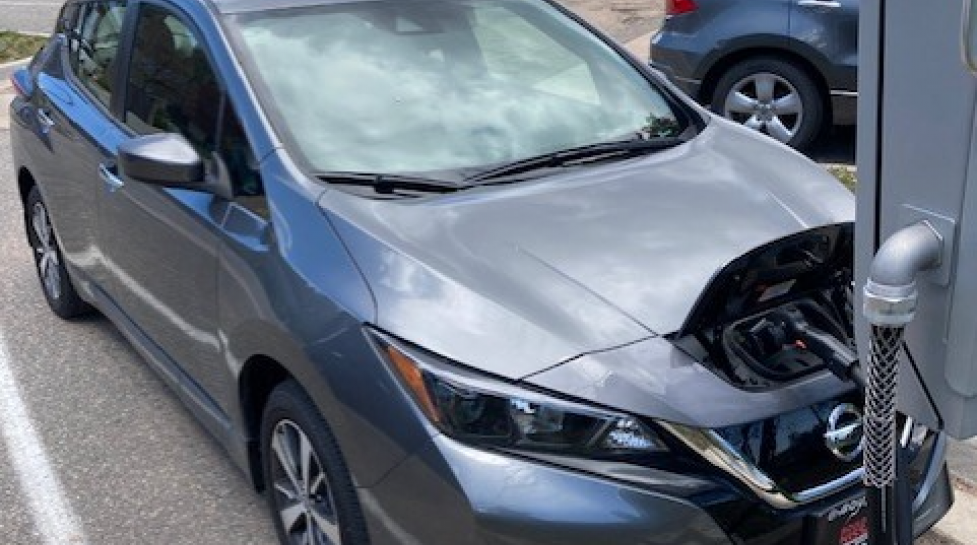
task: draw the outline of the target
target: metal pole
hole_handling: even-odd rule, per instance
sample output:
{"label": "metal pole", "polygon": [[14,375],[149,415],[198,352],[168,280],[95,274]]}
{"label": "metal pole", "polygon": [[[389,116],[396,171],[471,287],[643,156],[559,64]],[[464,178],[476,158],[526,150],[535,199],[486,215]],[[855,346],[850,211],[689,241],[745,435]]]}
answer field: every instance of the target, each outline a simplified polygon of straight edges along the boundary
{"label": "metal pole", "polygon": [[909,488],[905,480],[908,476],[897,470],[897,424],[896,420],[899,358],[904,330],[913,320],[917,303],[916,277],[918,272],[939,266],[943,240],[928,223],[923,222],[902,229],[889,238],[875,256],[869,280],[864,290],[864,314],[872,326],[871,345],[867,371],[865,422],[864,478],[869,509],[869,533],[871,545],[908,545],[913,542],[912,527],[906,523],[912,516]]}

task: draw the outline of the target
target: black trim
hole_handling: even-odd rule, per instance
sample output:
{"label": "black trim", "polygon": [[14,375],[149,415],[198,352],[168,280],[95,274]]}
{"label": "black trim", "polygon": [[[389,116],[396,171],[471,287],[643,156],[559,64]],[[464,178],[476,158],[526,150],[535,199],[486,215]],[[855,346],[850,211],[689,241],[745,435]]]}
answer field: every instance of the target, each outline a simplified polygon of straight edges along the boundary
{"label": "black trim", "polygon": [[116,56],[114,82],[115,90],[112,95],[109,111],[114,122],[119,126],[123,126],[124,114],[123,112],[128,78],[128,70],[130,63],[130,55],[134,38],[134,15],[140,2],[126,0],[125,17],[120,33],[120,40]]}
{"label": "black trim", "polygon": [[884,132],[883,120],[884,108],[885,58],[885,44],[886,2],[879,2],[879,32],[876,65],[878,69],[878,86],[876,94],[876,117],[875,135],[876,139],[875,160],[876,179],[874,228],[873,256],[880,246],[881,232],[880,214],[882,207],[882,180]]}

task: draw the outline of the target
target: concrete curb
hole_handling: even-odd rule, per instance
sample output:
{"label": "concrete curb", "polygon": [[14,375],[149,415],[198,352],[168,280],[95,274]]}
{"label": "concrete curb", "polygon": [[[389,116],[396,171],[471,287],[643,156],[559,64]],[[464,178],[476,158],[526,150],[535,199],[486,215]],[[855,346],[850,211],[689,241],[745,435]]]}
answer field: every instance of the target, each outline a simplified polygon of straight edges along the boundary
{"label": "concrete curb", "polygon": [[824,163],[818,163],[822,166],[827,169],[836,169],[843,170],[847,171],[852,174],[857,174],[857,166],[843,163],[836,163],[826,162]]}
{"label": "concrete curb", "polygon": [[2,63],[0,63],[0,69],[3,69],[19,65],[28,63],[32,57],[28,56],[23,58],[13,60]]}
{"label": "concrete curb", "polygon": [[3,70],[11,68],[16,68],[20,65],[25,64],[30,61],[29,57],[24,59],[20,59],[12,61],[9,61],[5,63],[0,63],[0,70]]}

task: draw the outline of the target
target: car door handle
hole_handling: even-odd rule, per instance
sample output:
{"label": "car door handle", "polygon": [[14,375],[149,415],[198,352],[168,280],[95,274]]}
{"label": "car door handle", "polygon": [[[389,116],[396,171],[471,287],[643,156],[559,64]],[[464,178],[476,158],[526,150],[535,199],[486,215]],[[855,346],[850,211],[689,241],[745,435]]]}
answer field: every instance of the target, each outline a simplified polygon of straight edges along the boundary
{"label": "car door handle", "polygon": [[36,116],[40,125],[41,130],[44,134],[48,134],[55,125],[54,121],[46,110],[42,108],[36,108]]}
{"label": "car door handle", "polygon": [[110,193],[114,193],[125,186],[124,182],[115,172],[115,167],[110,167],[103,163],[99,165],[99,174],[101,179]]}
{"label": "car door handle", "polygon": [[803,7],[821,8],[825,8],[836,9],[841,7],[840,1],[834,0],[799,0],[798,6]]}

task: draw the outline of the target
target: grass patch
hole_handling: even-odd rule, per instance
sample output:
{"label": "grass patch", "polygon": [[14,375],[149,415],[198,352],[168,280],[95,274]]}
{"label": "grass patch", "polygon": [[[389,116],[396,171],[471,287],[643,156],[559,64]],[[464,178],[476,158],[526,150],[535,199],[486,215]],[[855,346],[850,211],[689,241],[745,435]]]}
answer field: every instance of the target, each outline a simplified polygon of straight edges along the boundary
{"label": "grass patch", "polygon": [[0,30],[0,64],[33,56],[43,45],[47,41],[47,37],[26,35],[10,31],[6,31]]}
{"label": "grass patch", "polygon": [[853,192],[855,192],[857,184],[857,176],[855,172],[848,168],[837,166],[828,167],[828,171],[844,184],[847,188]]}

